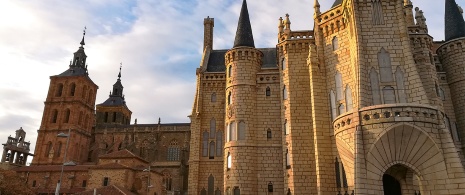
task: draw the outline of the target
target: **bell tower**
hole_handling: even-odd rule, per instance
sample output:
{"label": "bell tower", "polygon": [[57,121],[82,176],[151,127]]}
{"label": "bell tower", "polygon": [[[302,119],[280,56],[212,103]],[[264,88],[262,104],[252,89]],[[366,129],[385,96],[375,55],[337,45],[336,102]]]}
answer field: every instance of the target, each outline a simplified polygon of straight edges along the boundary
{"label": "bell tower", "polygon": [[[73,59],[70,63],[68,69],[60,74],[56,75],[50,77],[50,85],[45,103],[43,115],[40,127],[38,131],[38,136],[35,151],[35,156],[32,162],[33,165],[55,164],[61,164],[65,161],[73,161],[78,164],[85,161],[88,153],[87,148],[90,142],[91,132],[93,125],[95,100],[98,87],[89,77],[86,62],[87,55],[85,54],[84,47],[85,29],[80,44],[81,45],[75,53]],[[67,139],[62,137],[56,136],[60,133],[65,133],[69,131],[69,146],[68,151],[64,151]],[[67,153],[67,159],[63,159],[65,152]]]}

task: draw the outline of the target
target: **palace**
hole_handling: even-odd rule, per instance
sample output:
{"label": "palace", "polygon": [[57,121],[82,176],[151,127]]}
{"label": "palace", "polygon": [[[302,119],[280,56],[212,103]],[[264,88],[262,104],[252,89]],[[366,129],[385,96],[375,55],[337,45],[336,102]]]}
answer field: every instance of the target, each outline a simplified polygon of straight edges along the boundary
{"label": "palace", "polygon": [[[67,70],[60,74],[52,76],[34,153],[30,153],[22,127],[5,143],[0,166],[16,170],[38,194],[55,193],[58,184],[61,194],[93,194],[94,190],[101,194],[155,194],[224,195],[256,194],[265,195],[278,194],[295,195],[316,194],[341,195],[358,194],[389,195],[412,194],[435,195],[440,194],[457,195],[465,193],[465,63],[465,23],[462,10],[454,0],[445,0],[445,41],[436,41],[429,35],[424,13],[409,0],[336,0],[329,10],[322,12],[318,0],[314,2],[314,30],[291,30],[291,16],[278,19],[277,44],[266,48],[256,48],[246,0],[243,0],[233,48],[225,49],[213,49],[214,18],[204,18],[204,39],[202,59],[196,73],[196,91],[189,123],[153,124],[130,124],[132,112],[125,101],[120,72],[108,99],[100,104],[94,104],[98,87],[87,74],[84,36]],[[29,156],[33,156],[32,166],[24,166]]]}

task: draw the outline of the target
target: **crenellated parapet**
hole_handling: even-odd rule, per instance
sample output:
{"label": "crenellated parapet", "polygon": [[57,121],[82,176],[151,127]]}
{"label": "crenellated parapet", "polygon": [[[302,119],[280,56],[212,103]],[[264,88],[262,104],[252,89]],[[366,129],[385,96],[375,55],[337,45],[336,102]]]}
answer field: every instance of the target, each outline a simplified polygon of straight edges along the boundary
{"label": "crenellated parapet", "polygon": [[342,6],[337,6],[315,17],[316,24],[322,33],[324,37],[326,37],[343,30],[347,27],[344,18],[343,10],[344,10]]}

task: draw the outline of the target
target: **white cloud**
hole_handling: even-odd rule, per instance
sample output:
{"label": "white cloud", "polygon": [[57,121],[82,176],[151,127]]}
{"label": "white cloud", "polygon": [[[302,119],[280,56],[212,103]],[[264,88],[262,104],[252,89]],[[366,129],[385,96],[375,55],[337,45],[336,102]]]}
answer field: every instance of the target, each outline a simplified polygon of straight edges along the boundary
{"label": "white cloud", "polygon": [[[47,94],[49,82],[49,76],[58,74],[66,70],[73,53],[78,49],[83,27],[87,25],[86,50],[88,58],[90,76],[99,87],[97,103],[104,102],[117,78],[119,63],[123,62],[123,75],[122,80],[128,106],[133,112],[133,119],[138,118],[138,123],[156,123],[159,116],[163,122],[189,122],[187,116],[191,111],[195,87],[195,69],[199,65],[203,41],[203,19],[207,16],[215,18],[214,41],[214,49],[229,49],[233,44],[241,0],[176,0],[164,1],[96,0],[76,1],[46,0],[38,1],[16,0],[2,0],[0,4],[0,57],[1,61],[0,82],[0,142],[6,141],[6,137],[21,126],[26,130],[33,150],[43,111],[43,103]],[[276,41],[278,18],[289,12],[293,30],[313,29],[313,0],[248,0],[248,6],[257,47],[275,47]],[[414,0],[414,6],[420,6],[424,11],[432,35],[440,40],[443,36],[443,7],[443,3],[433,0]],[[322,11],[329,9],[334,1],[320,0]]]}

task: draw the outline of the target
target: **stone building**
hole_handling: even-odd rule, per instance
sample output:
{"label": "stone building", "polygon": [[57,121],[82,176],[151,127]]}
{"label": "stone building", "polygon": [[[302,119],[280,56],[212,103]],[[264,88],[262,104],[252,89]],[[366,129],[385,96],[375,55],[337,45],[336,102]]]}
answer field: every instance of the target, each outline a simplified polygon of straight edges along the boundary
{"label": "stone building", "polygon": [[94,189],[101,194],[111,193],[116,194],[184,194],[187,190],[187,183],[190,131],[190,123],[162,124],[160,118],[157,124],[137,124],[137,118],[134,124],[130,124],[132,112],[127,106],[123,93],[123,86],[121,80],[121,68],[116,82],[107,100],[100,104],[95,104],[98,86],[89,78],[86,62],[87,56],[84,51],[84,35],[80,45],[71,62],[68,69],[59,75],[51,76],[50,86],[45,103],[41,125],[39,129],[33,160],[30,166],[24,166],[28,157],[34,154],[29,153],[29,143],[24,141],[25,133],[22,129],[16,131],[16,137],[9,137],[4,146],[1,167],[11,168],[20,173],[37,194],[45,194],[54,193],[59,182],[60,186],[60,194],[93,194]]}
{"label": "stone building", "polygon": [[246,2],[243,0],[233,48],[222,50],[212,49],[214,19],[209,17],[204,20],[204,51],[200,66],[196,71],[197,85],[191,117],[191,133],[189,167],[189,194],[211,195],[270,194],[465,194],[465,162],[463,152],[465,145],[465,55],[465,23],[460,9],[454,0],[446,0],[445,30],[446,40],[437,42],[429,35],[424,13],[418,8],[413,9],[411,0],[336,0],[330,10],[322,12],[318,0],[314,1],[314,30],[292,30],[289,14],[279,20],[277,34],[277,44],[266,48],[255,48],[254,40]]}

